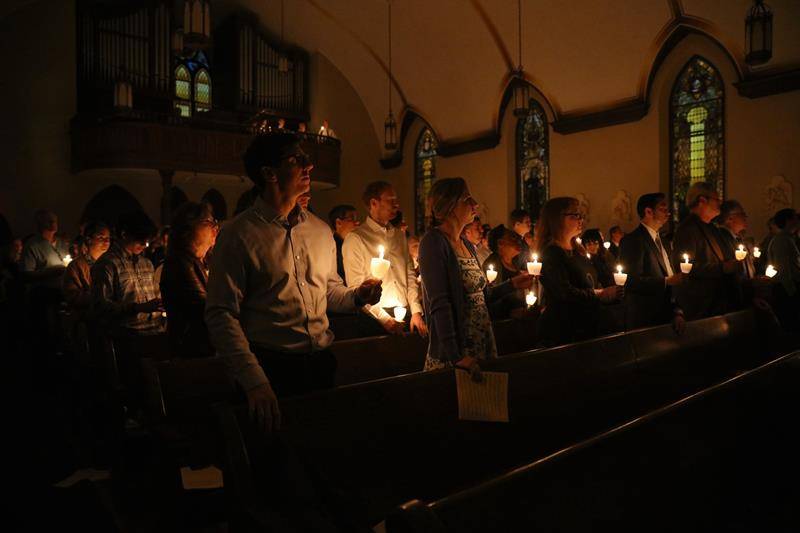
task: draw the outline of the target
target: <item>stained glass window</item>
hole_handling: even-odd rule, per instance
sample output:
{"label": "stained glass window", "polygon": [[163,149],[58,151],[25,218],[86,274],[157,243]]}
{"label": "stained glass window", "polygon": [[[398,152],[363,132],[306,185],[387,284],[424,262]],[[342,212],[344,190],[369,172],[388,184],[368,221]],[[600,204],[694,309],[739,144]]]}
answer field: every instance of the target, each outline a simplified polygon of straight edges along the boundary
{"label": "stained glass window", "polygon": [[425,128],[421,133],[416,144],[415,155],[415,221],[414,228],[417,235],[422,234],[430,225],[430,214],[426,208],[428,195],[436,176],[437,141],[435,136],[430,128]]}
{"label": "stained glass window", "polygon": [[678,76],[672,91],[670,102],[671,162],[671,193],[673,218],[677,222],[689,212],[684,202],[687,190],[694,182],[705,181],[715,186],[720,197],[724,198],[724,84],[716,68],[705,59],[697,56],[689,61]]}
{"label": "stained glass window", "polygon": [[187,117],[191,116],[191,77],[189,71],[185,66],[181,64],[175,69],[175,97],[176,95],[175,107],[180,110],[181,116]]}
{"label": "stained glass window", "polygon": [[533,221],[538,220],[540,209],[549,197],[549,131],[546,114],[540,104],[535,99],[529,99],[528,113],[519,117],[516,132],[517,206],[528,211]]}
{"label": "stained glass window", "polygon": [[202,69],[195,75],[195,106],[197,111],[200,112],[208,111],[211,107],[211,80],[207,70]]}

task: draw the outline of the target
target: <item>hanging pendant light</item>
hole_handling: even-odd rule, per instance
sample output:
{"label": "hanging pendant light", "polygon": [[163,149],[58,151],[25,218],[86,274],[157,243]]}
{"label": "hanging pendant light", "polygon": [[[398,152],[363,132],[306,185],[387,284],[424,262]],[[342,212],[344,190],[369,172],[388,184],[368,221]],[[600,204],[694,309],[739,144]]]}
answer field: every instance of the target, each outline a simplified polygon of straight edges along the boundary
{"label": "hanging pendant light", "polygon": [[522,23],[521,0],[518,0],[518,54],[519,62],[517,67],[512,73],[512,80],[511,84],[513,93],[514,101],[513,113],[517,116],[526,115],[530,112],[529,102],[531,97],[530,90],[530,86],[525,79],[522,61]]}
{"label": "hanging pendant light", "polygon": [[[278,58],[278,71],[282,74],[288,73],[288,59],[285,52],[281,51]],[[284,0],[281,0],[281,9],[280,13],[281,17],[281,22],[280,39],[281,47],[285,47],[284,36]]]}
{"label": "hanging pendant light", "polygon": [[395,150],[397,147],[397,124],[392,111],[392,65],[391,12],[391,0],[387,0],[388,8],[388,48],[389,52],[388,56],[389,62],[388,85],[388,89],[389,111],[384,124],[385,146],[386,150]]}
{"label": "hanging pendant light", "polygon": [[761,0],[755,0],[754,4],[749,11],[745,23],[745,48],[746,54],[745,59],[747,64],[752,65],[758,65],[763,64],[770,60],[772,56],[772,24],[773,14],[770,8]]}
{"label": "hanging pendant light", "polygon": [[210,38],[210,0],[184,0],[184,12],[183,43],[186,47],[195,50],[203,49],[208,45]]}

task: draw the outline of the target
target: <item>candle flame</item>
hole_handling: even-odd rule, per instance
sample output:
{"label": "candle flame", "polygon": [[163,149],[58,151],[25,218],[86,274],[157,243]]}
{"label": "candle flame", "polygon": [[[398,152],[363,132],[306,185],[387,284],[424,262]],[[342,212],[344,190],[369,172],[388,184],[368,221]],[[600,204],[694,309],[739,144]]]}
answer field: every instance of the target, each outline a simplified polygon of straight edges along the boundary
{"label": "candle flame", "polygon": [[534,253],[532,254],[533,262],[537,262],[538,260],[538,254]]}
{"label": "candle flame", "polygon": [[385,248],[383,245],[379,245],[378,248],[379,258],[384,260]]}
{"label": "candle flame", "polygon": [[603,245],[605,249],[610,249],[611,243],[607,241],[605,241]]}
{"label": "candle flame", "polygon": [[688,254],[684,253],[683,256],[685,264],[689,262],[689,258]]}
{"label": "candle flame", "polygon": [[494,271],[494,267],[493,264],[490,264],[489,267],[489,271]]}
{"label": "candle flame", "polygon": [[738,250],[740,251],[744,251],[744,246],[745,245],[741,244],[738,246]]}
{"label": "candle flame", "polygon": [[622,267],[621,265],[617,265],[616,267],[617,269],[617,271],[620,275],[622,272]]}

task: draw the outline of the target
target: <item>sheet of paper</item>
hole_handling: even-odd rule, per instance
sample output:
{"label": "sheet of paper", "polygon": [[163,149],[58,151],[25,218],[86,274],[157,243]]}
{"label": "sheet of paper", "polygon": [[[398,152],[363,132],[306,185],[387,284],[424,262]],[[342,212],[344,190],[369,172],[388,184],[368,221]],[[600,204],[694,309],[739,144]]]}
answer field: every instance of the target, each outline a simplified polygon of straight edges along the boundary
{"label": "sheet of paper", "polygon": [[185,490],[214,489],[223,487],[223,478],[222,471],[214,466],[210,466],[202,469],[192,469],[188,467],[182,467],[181,470],[182,485]]}
{"label": "sheet of paper", "polygon": [[509,422],[508,409],[508,373],[496,372],[483,372],[483,381],[476,384],[465,370],[456,369],[456,378],[459,414],[459,420]]}

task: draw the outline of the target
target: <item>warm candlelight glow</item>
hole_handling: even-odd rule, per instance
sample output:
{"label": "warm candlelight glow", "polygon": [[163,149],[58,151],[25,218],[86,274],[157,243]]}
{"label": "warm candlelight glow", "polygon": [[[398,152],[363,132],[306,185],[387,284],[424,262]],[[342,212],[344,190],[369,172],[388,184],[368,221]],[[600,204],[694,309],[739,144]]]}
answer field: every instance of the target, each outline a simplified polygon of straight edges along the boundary
{"label": "warm candlelight glow", "polygon": [[770,278],[774,277],[777,273],[777,270],[772,266],[774,265],[768,265],[765,272],[766,276]]}
{"label": "warm candlelight glow", "polygon": [[582,244],[582,239],[580,237],[576,237],[575,240],[575,241],[578,245]]}
{"label": "warm candlelight glow", "polygon": [[628,275],[622,271],[622,265],[617,264],[617,271],[614,275],[614,280],[616,285],[621,286],[625,285]]}
{"label": "warm candlelight glow", "polygon": [[683,256],[684,261],[685,263],[689,263],[689,258],[688,254],[684,253]]}
{"label": "warm candlelight glow", "polygon": [[737,261],[740,261],[744,260],[748,252],[744,249],[744,245],[740,244],[735,252],[735,256]]}
{"label": "warm candlelight glow", "polygon": [[691,270],[693,265],[689,262],[689,258],[688,254],[684,253],[683,256],[684,262],[680,264],[681,272],[684,274],[688,274]]}
{"label": "warm candlelight glow", "polygon": [[753,250],[753,255],[756,259],[760,258],[761,254],[759,247],[754,247]]}
{"label": "warm candlelight glow", "polygon": [[529,307],[534,305],[537,300],[537,298],[533,292],[529,290],[526,294],[526,303]]}
{"label": "warm candlelight glow", "polygon": [[498,274],[495,270],[493,264],[490,264],[488,270],[486,271],[486,275],[489,282],[491,283],[496,279]]}
{"label": "warm candlelight glow", "polygon": [[538,256],[536,253],[532,253],[531,258],[532,256],[532,261],[527,262],[527,269],[529,274],[533,276],[537,276],[541,274],[542,263],[538,261]]}
{"label": "warm candlelight glow", "polygon": [[62,260],[65,267],[69,265],[72,260],[72,258],[70,254],[67,254]]}
{"label": "warm candlelight glow", "polygon": [[398,306],[394,308],[394,317],[396,321],[401,322],[404,320],[407,311],[405,307],[399,306]]}
{"label": "warm candlelight glow", "polygon": [[611,243],[607,241],[606,240],[603,244],[603,245],[606,250],[610,249],[611,245]]}
{"label": "warm candlelight glow", "polygon": [[378,248],[379,257],[373,257],[371,260],[370,267],[372,276],[377,279],[383,279],[390,267],[390,262],[384,258],[385,248],[383,245],[379,245]]}

